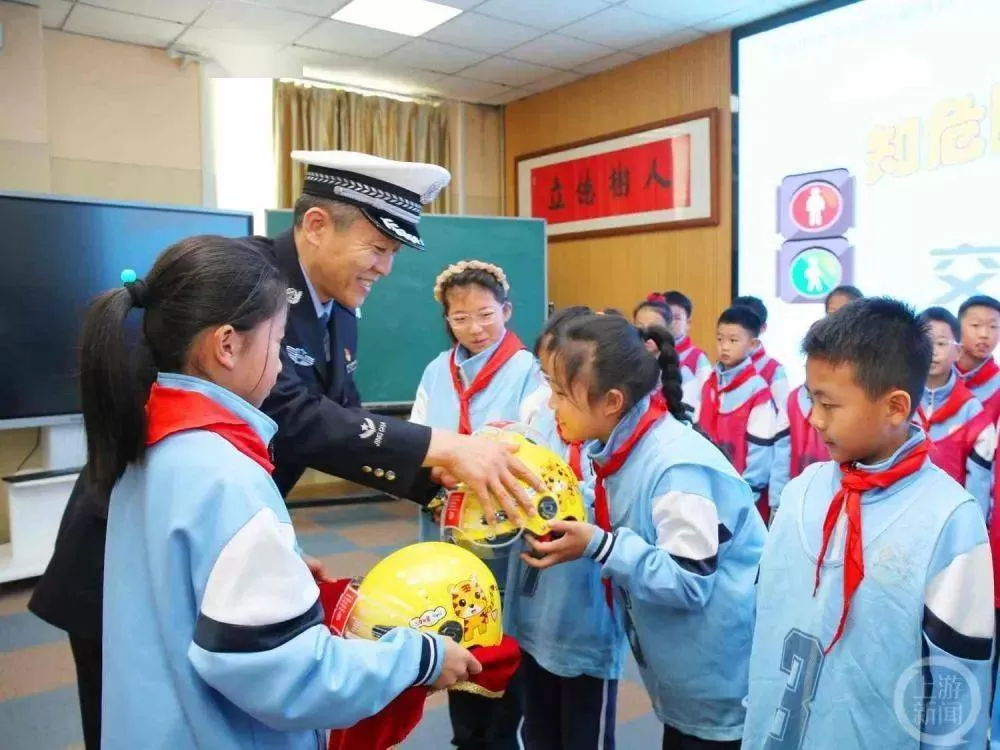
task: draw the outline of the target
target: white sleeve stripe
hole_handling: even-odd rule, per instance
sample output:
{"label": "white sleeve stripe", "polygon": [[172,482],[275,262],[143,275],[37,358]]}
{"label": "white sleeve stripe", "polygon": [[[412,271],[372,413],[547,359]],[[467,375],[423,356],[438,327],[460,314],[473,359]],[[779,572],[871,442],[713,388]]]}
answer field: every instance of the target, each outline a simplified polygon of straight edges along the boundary
{"label": "white sleeve stripe", "polygon": [[317,602],[319,592],[310,572],[295,548],[295,535],[290,525],[281,523],[272,509],[264,508],[259,511],[230,538],[216,559],[208,577],[200,609],[205,616],[221,623],[244,626],[262,626],[285,622],[303,615]]}
{"label": "white sleeve stripe", "polygon": [[776,434],[780,435],[789,430],[790,426],[787,410],[787,398],[782,402],[778,402],[777,407],[777,412],[775,426]]}
{"label": "white sleeve stripe", "polygon": [[988,544],[984,542],[967,552],[955,557],[950,564],[930,581],[925,592],[925,605],[935,616],[959,634],[972,637],[991,637],[994,633],[994,609],[991,552]]}
{"label": "white sleeve stripe", "polygon": [[718,512],[714,502],[700,495],[671,491],[653,501],[652,516],[657,536],[657,546],[673,556],[697,561],[713,557],[718,553],[719,543],[718,531],[719,527]]}
{"label": "white sleeve stripe", "polygon": [[987,466],[994,461],[997,445],[997,433],[996,428],[992,425],[988,425],[980,433],[977,437],[974,446],[974,451],[977,456],[985,461]]}
{"label": "white sleeve stripe", "polygon": [[747,432],[749,436],[755,438],[765,444],[770,444],[777,433],[777,416],[774,404],[769,400],[754,407],[751,412],[747,424]]}
{"label": "white sleeve stripe", "polygon": [[598,563],[603,565],[609,557],[615,541],[615,535],[612,533],[602,532],[604,535],[593,556]]}
{"label": "white sleeve stripe", "polygon": [[418,667],[418,674],[414,684],[419,685],[427,684],[436,671],[438,659],[438,647],[437,643],[433,637],[426,633],[421,633],[423,640],[421,654],[421,663]]}

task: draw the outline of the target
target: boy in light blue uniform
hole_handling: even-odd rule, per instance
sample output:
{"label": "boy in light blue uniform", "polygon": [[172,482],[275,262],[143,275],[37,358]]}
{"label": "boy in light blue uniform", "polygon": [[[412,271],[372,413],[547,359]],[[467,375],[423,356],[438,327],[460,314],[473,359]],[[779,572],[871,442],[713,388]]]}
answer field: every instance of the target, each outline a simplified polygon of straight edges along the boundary
{"label": "boy in light blue uniform", "polygon": [[[469,435],[492,421],[507,422],[517,420],[524,402],[545,385],[536,359],[506,326],[512,314],[507,278],[502,268],[475,259],[451,265],[438,276],[433,294],[442,306],[448,333],[455,345],[440,354],[426,366],[417,391],[411,421],[436,428],[445,428]],[[500,701],[467,692],[452,691],[448,697],[455,744],[461,750],[473,750],[516,747],[520,730],[519,680],[515,679]],[[485,561],[505,598],[510,552],[500,549]],[[419,540],[440,540],[442,534],[437,514],[423,509],[419,514]]]}
{"label": "boy in light blue uniform", "polygon": [[932,349],[924,327],[906,305],[883,297],[854,302],[813,325],[802,344],[807,357],[806,382],[813,400],[813,420],[834,461],[813,464],[787,485],[761,562],[744,749],[984,747],[988,720],[990,658],[993,642],[992,569],[985,524],[974,499],[928,459],[929,440],[911,421],[929,369]]}
{"label": "boy in light blue uniform", "polygon": [[979,504],[985,519],[989,519],[992,505],[993,465],[997,439],[995,424],[984,411],[984,407],[957,375],[955,365],[960,355],[960,323],[951,312],[941,307],[930,307],[922,312],[920,318],[927,325],[933,348],[931,367],[918,410],[919,423],[932,441],[931,460],[969,491]]}
{"label": "boy in light blue uniform", "polygon": [[[668,336],[659,341],[659,364],[649,356],[641,337],[622,320],[593,316],[576,321],[561,334],[555,348],[552,405],[565,438],[595,441],[586,446],[595,471],[595,511],[606,503],[609,519],[608,528],[581,522],[555,522],[552,529],[563,536],[551,542],[530,542],[540,559],[523,554],[524,563],[540,569],[582,557],[590,558],[616,590],[614,606],[624,608],[627,635],[658,719],[664,723],[663,749],[736,748],[742,735],[749,651],[753,628],[754,580],[766,533],[749,488],[720,451],[686,422],[677,357]],[[663,400],[648,396],[660,378]]]}
{"label": "boy in light blue uniform", "polygon": [[759,317],[749,307],[733,305],[719,316],[717,328],[718,363],[705,382],[695,418],[704,432],[724,452],[753,490],[758,508],[766,523],[787,479],[787,464],[775,463],[774,457],[790,451],[788,418],[783,402],[777,402],[765,379],[754,366],[750,353],[759,345],[761,325]]}
{"label": "boy in light blue uniform", "polygon": [[987,295],[973,295],[964,301],[959,308],[958,317],[961,327],[961,355],[957,365],[958,372],[967,387],[982,404],[994,423],[1000,416],[1000,368],[993,357],[1000,335],[1000,301]]}
{"label": "boy in light blue uniform", "polygon": [[[105,294],[94,303],[85,321],[81,365],[81,384],[91,477],[99,498],[110,496],[104,578],[102,740],[104,750],[203,748],[238,750],[250,747],[314,750],[324,744],[324,729],[350,726],[377,712],[412,685],[448,686],[478,668],[478,663],[452,640],[400,628],[376,643],[335,638],[324,623],[317,585],[299,550],[285,504],[270,475],[268,444],[277,426],[258,409],[277,379],[287,308],[284,282],[269,261],[249,244],[217,237],[194,237],[169,248],[156,262],[147,279]],[[133,308],[142,308],[144,343],[160,376],[150,389],[125,343],[125,320]]]}
{"label": "boy in light blue uniform", "polygon": [[[525,748],[597,748],[614,750],[618,682],[623,670],[625,642],[621,608],[610,608],[599,569],[587,560],[576,561],[541,572],[523,564],[518,556],[513,556],[504,615],[504,629],[517,639],[522,651],[524,731]],[[524,405],[520,421],[528,425],[547,446],[567,460],[578,476],[591,519],[593,515],[593,474],[581,443],[568,444],[560,436],[554,413],[547,404],[552,392],[546,387]],[[591,313],[588,307],[568,307],[553,314],[537,343],[535,351],[544,372],[549,372],[552,346],[559,332],[574,320]]]}
{"label": "boy in light blue uniform", "polygon": [[[775,359],[766,353],[762,343],[758,341],[755,345],[750,355],[755,367],[768,385],[777,404],[782,405],[786,403],[790,387],[785,368]],[[768,312],[766,307],[760,298],[750,295],[744,295],[734,299],[731,305],[745,307],[753,311],[760,320],[760,335],[767,331]]]}

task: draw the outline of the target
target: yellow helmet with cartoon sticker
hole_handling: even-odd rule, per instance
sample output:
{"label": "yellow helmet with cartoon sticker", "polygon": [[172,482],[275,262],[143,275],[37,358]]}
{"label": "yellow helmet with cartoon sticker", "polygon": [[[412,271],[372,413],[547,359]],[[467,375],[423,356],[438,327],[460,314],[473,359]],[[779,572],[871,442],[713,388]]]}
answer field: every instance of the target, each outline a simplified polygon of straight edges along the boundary
{"label": "yellow helmet with cartoon sticker", "polygon": [[377,563],[359,583],[351,585],[340,598],[330,619],[330,628],[343,636],[375,640],[396,627],[409,627],[425,632],[450,637],[462,646],[497,646],[502,640],[501,598],[495,578],[483,561],[464,548],[440,542],[424,542],[403,547]]}
{"label": "yellow helmet with cartoon sticker", "polygon": [[443,537],[487,559],[493,557],[497,550],[514,543],[524,531],[538,537],[545,537],[551,532],[549,522],[553,520],[587,520],[587,515],[579,481],[567,462],[550,449],[544,446],[541,437],[531,428],[519,423],[490,423],[475,434],[516,443],[519,447],[516,456],[545,484],[545,491],[539,492],[528,485],[524,486],[535,507],[536,516],[524,515],[523,530],[502,511],[498,511],[496,527],[492,529],[487,522],[479,497],[462,486],[449,493],[445,501],[442,516]]}

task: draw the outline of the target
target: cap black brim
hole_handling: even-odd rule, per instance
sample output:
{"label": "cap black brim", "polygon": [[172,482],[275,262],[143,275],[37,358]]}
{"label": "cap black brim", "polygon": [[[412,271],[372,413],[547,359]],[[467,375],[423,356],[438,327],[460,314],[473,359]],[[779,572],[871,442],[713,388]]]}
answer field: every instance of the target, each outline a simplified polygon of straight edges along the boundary
{"label": "cap black brim", "polygon": [[426,248],[419,234],[417,225],[403,220],[387,212],[384,212],[370,206],[359,206],[358,207],[374,227],[387,237],[414,249],[422,251]]}

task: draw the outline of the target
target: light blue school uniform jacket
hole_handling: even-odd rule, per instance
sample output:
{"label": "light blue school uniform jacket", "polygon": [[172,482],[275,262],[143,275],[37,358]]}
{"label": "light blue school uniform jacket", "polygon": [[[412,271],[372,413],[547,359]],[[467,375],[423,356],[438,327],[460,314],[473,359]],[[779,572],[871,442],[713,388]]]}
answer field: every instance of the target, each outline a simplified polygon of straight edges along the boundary
{"label": "light blue school uniform jacket", "polygon": [[[518,555],[512,553],[504,611],[504,628],[538,664],[551,673],[566,678],[589,676],[599,679],[616,680],[622,676],[625,649],[624,627],[621,606],[608,607],[601,571],[591,560],[584,559],[562,564],[540,571],[523,564]],[[526,406],[527,413],[522,412],[521,421],[533,429],[549,448],[568,461],[569,446],[559,437],[553,412],[547,405],[550,390],[545,386]],[[588,511],[587,521],[594,523],[593,504],[594,480],[589,460],[581,450],[581,486]],[[530,551],[525,543],[517,551]]]}
{"label": "light blue school uniform jacket", "polygon": [[[872,490],[862,495],[862,525],[865,575],[852,598],[842,638],[824,655],[837,628],[843,607],[843,562],[846,516],[842,513],[830,541],[818,591],[813,593],[824,518],[841,481],[841,470],[835,462],[814,463],[787,485],[761,561],[744,748],[777,750],[870,748],[899,750],[938,747],[984,748],[990,697],[990,663],[994,626],[992,565],[985,524],[979,508],[968,492],[928,459],[918,471],[883,490]],[[925,437],[915,426],[908,441],[891,457],[867,470],[884,470],[897,463]]]}
{"label": "light blue school uniform jacket", "polygon": [[[596,531],[586,551],[616,586],[616,606],[624,607],[626,633],[659,721],[684,733],[711,741],[734,741],[742,736],[754,607],[754,579],[767,532],[748,486],[719,450],[697,432],[668,414],[640,440],[621,469],[605,481],[613,532]],[[645,398],[620,421],[606,445],[590,444],[588,453],[599,466],[628,438],[649,404]]]}
{"label": "light blue school uniform jacket", "polygon": [[[223,438],[209,431],[193,430],[171,435],[152,447],[141,464],[130,465],[112,491],[108,521],[104,589],[102,749],[107,750],[177,750],[181,748],[314,750],[325,747],[323,729],[347,727],[378,712],[409,686],[432,683],[439,676],[444,645],[440,638],[402,627],[375,642],[334,638],[324,624],[318,589],[300,553],[284,502],[267,471]],[[247,422],[267,444],[277,428],[267,416],[227,390],[193,377],[161,374],[161,386],[201,392]]]}
{"label": "light blue school uniform jacket", "polygon": [[[989,519],[992,506],[993,466],[997,440],[996,425],[985,421],[976,436],[969,435],[969,440],[974,442],[965,464],[964,486],[979,504],[985,518]],[[957,413],[944,421],[930,425],[929,437],[936,442],[954,434],[983,412],[983,406],[977,398],[972,398],[964,403]],[[937,389],[925,388],[921,401],[921,408],[928,418],[947,401],[958,381],[958,374],[953,370],[947,382]]]}
{"label": "light blue school uniform jacket", "polygon": [[[472,398],[468,415],[473,432],[492,421],[515,421],[519,419],[522,403],[544,385],[540,367],[531,352],[523,350],[515,354],[496,374],[488,386]],[[418,388],[410,421],[435,428],[457,431],[460,419],[460,404],[451,376],[449,363],[453,348],[439,354],[425,369]],[[459,345],[456,358],[464,388],[469,387],[501,342],[474,356]],[[440,540],[440,527],[428,512],[420,512],[419,517],[419,537],[421,541]],[[499,586],[503,589],[507,571],[509,552],[502,552],[485,561],[496,577]]]}

